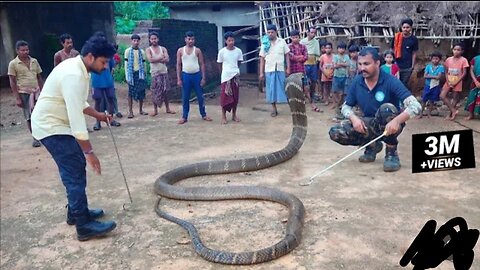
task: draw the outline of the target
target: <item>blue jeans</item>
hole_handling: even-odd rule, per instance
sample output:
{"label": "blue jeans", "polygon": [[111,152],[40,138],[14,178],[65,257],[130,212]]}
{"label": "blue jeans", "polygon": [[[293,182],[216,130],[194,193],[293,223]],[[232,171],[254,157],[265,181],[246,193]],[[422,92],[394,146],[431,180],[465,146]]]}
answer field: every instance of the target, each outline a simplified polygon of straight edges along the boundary
{"label": "blue jeans", "polygon": [[188,120],[188,116],[190,107],[190,101],[189,103],[190,97],[191,89],[194,88],[196,96],[198,100],[200,116],[206,117],[205,105],[203,95],[203,90],[200,84],[202,79],[201,72],[190,74],[182,72],[182,79],[183,87],[182,91],[183,109],[183,119]]}
{"label": "blue jeans", "polygon": [[66,189],[69,209],[71,215],[79,220],[88,217],[88,204],[85,190],[86,188],[86,159],[80,146],[74,137],[70,135],[53,135],[40,140],[51,155],[58,166],[61,179]]}

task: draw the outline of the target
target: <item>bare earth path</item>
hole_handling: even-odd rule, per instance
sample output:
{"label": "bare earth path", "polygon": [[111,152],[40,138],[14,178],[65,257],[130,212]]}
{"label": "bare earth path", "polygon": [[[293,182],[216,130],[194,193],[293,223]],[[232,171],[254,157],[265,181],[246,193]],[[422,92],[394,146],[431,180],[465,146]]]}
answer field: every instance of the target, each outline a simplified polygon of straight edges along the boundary
{"label": "bare earth path", "polygon": [[[232,267],[210,263],[197,256],[190,245],[187,233],[178,226],[157,217],[153,209],[156,198],[152,185],[159,175],[177,166],[208,159],[232,158],[266,153],[283,148],[291,133],[291,120],[287,105],[279,106],[279,117],[270,118],[270,107],[255,87],[242,85],[239,113],[242,122],[220,125],[220,110],[218,97],[207,101],[207,113],[215,120],[211,122],[200,121],[197,104],[192,104],[189,122],[182,126],[176,124],[181,112],[180,104],[172,104],[178,115],[165,114],[164,107],[156,118],[137,115],[132,119],[120,118],[121,126],[113,129],[134,202],[129,211],[124,211],[121,206],[129,201],[111,138],[106,126],[100,131],[91,133],[91,140],[102,165],[102,175],[98,176],[88,171],[89,206],[104,208],[107,218],[116,220],[119,226],[109,237],[83,242],[76,241],[74,228],[65,223],[66,199],[56,166],[44,147],[33,148],[19,108],[14,107],[14,100],[8,89],[2,89],[1,94],[1,247],[0,267],[4,269],[259,269],[412,269],[412,265],[403,268],[398,264],[405,250],[427,221],[434,218],[438,223],[437,228],[453,217],[460,216],[465,218],[470,228],[480,229],[480,185],[479,170],[480,136],[474,132],[475,150],[477,157],[476,169],[420,174],[411,174],[411,133],[466,129],[458,124],[444,121],[442,116],[410,121],[400,139],[399,153],[403,167],[399,172],[383,173],[383,151],[374,164],[359,164],[357,155],[336,166],[307,188],[297,184],[356,149],[341,146],[329,140],[328,133],[333,112],[321,105],[326,113],[315,113],[308,109],[309,125],[307,138],[300,152],[291,160],[275,167],[256,172],[188,179],[180,184],[186,186],[207,185],[264,185],[295,194],[303,201],[307,211],[303,242],[292,253],[269,263],[251,266]],[[198,228],[204,242],[212,248],[239,252],[265,247],[281,239],[287,212],[282,206],[269,202],[251,201],[192,202],[164,200],[163,207],[175,215],[193,222]],[[120,110],[126,115],[125,87],[119,86]],[[474,248],[476,258],[471,269],[480,269],[480,243]],[[453,269],[452,261],[445,261],[436,269]],[[464,124],[480,131],[480,121],[476,120]],[[148,100],[146,110],[150,112],[153,108]],[[93,119],[88,119],[89,127],[93,126]]]}

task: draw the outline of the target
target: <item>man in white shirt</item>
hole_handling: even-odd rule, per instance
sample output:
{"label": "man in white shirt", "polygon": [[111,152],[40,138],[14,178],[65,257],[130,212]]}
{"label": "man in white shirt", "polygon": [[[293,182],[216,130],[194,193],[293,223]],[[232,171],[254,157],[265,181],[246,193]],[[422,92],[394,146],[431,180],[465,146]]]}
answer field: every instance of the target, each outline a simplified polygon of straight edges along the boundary
{"label": "man in white shirt", "polygon": [[219,63],[219,69],[221,73],[221,94],[220,101],[222,109],[222,124],[227,124],[226,113],[232,111],[232,120],[236,122],[240,122],[240,119],[237,117],[236,112],[239,99],[239,84],[238,77],[240,73],[239,66],[243,60],[243,51],[235,46],[235,41],[233,33],[229,31],[224,34],[224,38],[227,46],[220,50],[217,57],[217,63]]}
{"label": "man in white shirt", "polygon": [[116,227],[116,223],[112,221],[99,222],[94,219],[103,216],[104,212],[100,209],[88,209],[87,197],[85,192],[86,184],[86,162],[88,162],[97,174],[101,173],[100,163],[94,152],[89,140],[84,114],[94,117],[99,121],[111,121],[112,116],[108,116],[93,109],[87,102],[90,80],[89,72],[101,73],[110,59],[115,54],[115,49],[105,38],[98,36],[93,36],[84,45],[79,56],[65,60],[55,67],[48,77],[32,114],[32,135],[43,144],[52,156],[58,167],[62,181],[66,189],[68,201],[67,224],[72,225],[76,223],[77,239],[83,241],[106,234]]}
{"label": "man in white shirt", "polygon": [[290,60],[288,56],[290,50],[284,39],[277,37],[277,27],[271,24],[267,26],[267,33],[268,39],[262,40],[262,43],[259,55],[260,57],[260,69],[259,80],[262,81],[265,79],[266,85],[266,99],[267,103],[271,103],[273,111],[270,115],[275,118],[278,114],[276,103],[287,103],[287,97],[285,93],[285,77],[290,74]]}

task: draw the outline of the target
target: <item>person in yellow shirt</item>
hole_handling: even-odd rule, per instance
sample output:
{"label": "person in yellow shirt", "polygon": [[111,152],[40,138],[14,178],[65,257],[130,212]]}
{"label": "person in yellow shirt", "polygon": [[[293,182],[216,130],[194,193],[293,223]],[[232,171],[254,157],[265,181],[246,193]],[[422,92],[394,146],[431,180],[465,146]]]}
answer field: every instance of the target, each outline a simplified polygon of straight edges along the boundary
{"label": "person in yellow shirt", "polygon": [[93,150],[86,127],[86,122],[84,114],[94,117],[99,121],[111,121],[112,116],[101,113],[90,107],[87,101],[90,82],[89,72],[100,73],[104,70],[109,60],[115,53],[114,47],[105,38],[98,36],[93,36],[84,45],[79,56],[65,60],[55,67],[49,75],[32,114],[32,135],[44,145],[58,166],[62,182],[66,189],[68,202],[67,221],[69,225],[76,224],[77,239],[83,241],[106,234],[116,227],[116,223],[112,221],[99,222],[94,219],[105,215],[102,209],[89,209],[85,191],[86,187],[86,163],[88,162],[97,174],[101,173],[100,163]]}
{"label": "person in yellow shirt", "polygon": [[[16,99],[16,105],[23,109],[23,113],[26,120],[29,131],[32,133],[31,122],[31,112],[35,104],[35,102],[43,86],[43,80],[41,76],[42,70],[37,60],[29,55],[29,46],[27,42],[22,40],[16,41],[16,47],[17,57],[11,61],[8,66],[8,72],[11,89]],[[40,147],[41,143],[34,138],[32,145],[34,147]]]}

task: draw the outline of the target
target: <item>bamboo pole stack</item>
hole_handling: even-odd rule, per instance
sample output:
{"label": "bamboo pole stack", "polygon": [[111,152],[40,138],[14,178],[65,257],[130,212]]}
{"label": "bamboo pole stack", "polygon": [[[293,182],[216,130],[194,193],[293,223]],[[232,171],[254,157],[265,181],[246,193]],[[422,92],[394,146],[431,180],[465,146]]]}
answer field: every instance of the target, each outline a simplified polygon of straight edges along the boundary
{"label": "bamboo pole stack", "polygon": [[[343,38],[350,40],[364,39],[367,43],[371,43],[375,39],[385,39],[385,43],[389,43],[394,35],[396,29],[387,22],[373,22],[367,14],[361,15],[361,21],[350,23],[335,22],[326,14],[321,14],[325,4],[323,1],[317,2],[290,2],[271,1],[267,2],[257,2],[260,23],[259,24],[259,39],[265,34],[267,25],[271,23],[277,25],[278,36],[285,39],[289,43],[290,33],[294,28],[298,30],[302,38],[306,36],[310,27],[314,26],[318,29],[326,29],[326,35],[322,34],[323,31],[317,31],[317,39],[324,38],[332,39]],[[416,35],[419,40],[431,40],[435,46],[438,46],[442,40],[450,40],[452,46],[454,41],[462,39],[473,39],[473,47],[477,39],[480,39],[480,17],[478,13],[468,15],[466,21],[459,21],[457,16],[448,16],[444,18],[444,24],[440,33],[436,33],[427,25],[427,21],[422,21],[415,24],[414,29]],[[258,52],[258,48],[244,55]],[[258,57],[246,61],[252,61],[258,59]],[[354,30],[360,28],[360,33]]]}

